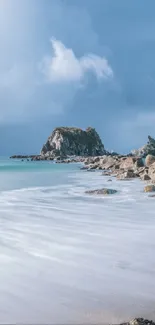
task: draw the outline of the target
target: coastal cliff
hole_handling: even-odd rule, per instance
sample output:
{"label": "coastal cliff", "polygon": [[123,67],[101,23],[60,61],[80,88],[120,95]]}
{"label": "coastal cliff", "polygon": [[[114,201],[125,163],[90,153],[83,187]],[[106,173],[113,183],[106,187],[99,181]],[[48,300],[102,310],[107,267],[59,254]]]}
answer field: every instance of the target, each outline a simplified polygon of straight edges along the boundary
{"label": "coastal cliff", "polygon": [[106,152],[104,148],[104,146],[98,134],[95,129],[90,127],[85,130],[79,129],[81,128],[69,127],[57,127],[59,128],[55,128],[51,135],[48,138],[46,142],[43,146],[41,150],[41,156],[54,156],[52,157],[61,156],[74,156],[72,155],[79,156],[100,156],[105,154]]}

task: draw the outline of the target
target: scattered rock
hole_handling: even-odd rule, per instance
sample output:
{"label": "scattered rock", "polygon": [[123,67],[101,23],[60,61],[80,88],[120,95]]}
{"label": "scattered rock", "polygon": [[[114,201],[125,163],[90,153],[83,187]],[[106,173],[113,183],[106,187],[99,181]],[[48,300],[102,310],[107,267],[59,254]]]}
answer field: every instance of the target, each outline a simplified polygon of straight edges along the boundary
{"label": "scattered rock", "polygon": [[89,190],[85,192],[86,194],[95,195],[109,195],[117,193],[117,191],[113,189],[103,188],[104,189],[90,190]]}
{"label": "scattered rock", "polygon": [[155,192],[155,185],[148,185],[144,187],[144,192]]}

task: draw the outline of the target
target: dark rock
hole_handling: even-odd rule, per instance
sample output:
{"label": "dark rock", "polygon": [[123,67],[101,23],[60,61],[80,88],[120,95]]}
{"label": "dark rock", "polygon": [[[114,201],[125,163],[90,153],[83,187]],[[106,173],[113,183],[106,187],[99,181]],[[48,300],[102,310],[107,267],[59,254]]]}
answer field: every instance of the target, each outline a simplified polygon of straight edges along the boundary
{"label": "dark rock", "polygon": [[89,169],[88,167],[87,172],[95,172],[95,169]]}
{"label": "dark rock", "polygon": [[85,192],[86,194],[95,195],[109,195],[117,193],[117,191],[113,189],[103,188],[104,189],[90,190],[89,190]]}
{"label": "dark rock", "polygon": [[105,154],[105,150],[101,140],[96,130],[90,127],[85,130],[85,131],[79,128],[71,127],[58,127],[53,131],[51,135],[47,140],[41,151],[41,155],[50,154],[48,155],[59,156],[61,157],[65,155],[71,156],[75,155],[76,156],[99,156]]}
{"label": "dark rock", "polygon": [[35,157],[35,155],[14,155],[9,157],[11,158],[9,159],[29,159],[30,158],[31,159]]}
{"label": "dark rock", "polygon": [[87,170],[88,168],[88,166],[83,166],[79,169],[82,170]]}
{"label": "dark rock", "polygon": [[150,176],[146,173],[145,173],[140,176],[141,180],[146,181],[147,181],[151,180]]}
{"label": "dark rock", "polygon": [[104,171],[106,172],[102,172],[102,176],[111,176],[112,172],[110,171]]}

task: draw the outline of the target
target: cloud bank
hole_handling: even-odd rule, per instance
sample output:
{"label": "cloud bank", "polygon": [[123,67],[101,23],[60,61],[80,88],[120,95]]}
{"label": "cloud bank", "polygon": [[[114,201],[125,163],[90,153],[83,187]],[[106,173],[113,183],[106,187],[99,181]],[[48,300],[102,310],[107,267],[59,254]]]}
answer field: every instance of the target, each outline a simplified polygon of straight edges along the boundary
{"label": "cloud bank", "polygon": [[79,82],[84,79],[87,72],[93,73],[95,77],[99,80],[100,79],[108,79],[113,77],[113,71],[106,58],[93,54],[88,54],[83,56],[79,58],[75,55],[74,51],[70,48],[65,47],[65,46],[61,41],[54,39],[51,40],[52,48],[52,56],[45,57],[41,65],[41,69],[45,76],[48,81],[52,83],[67,82]]}

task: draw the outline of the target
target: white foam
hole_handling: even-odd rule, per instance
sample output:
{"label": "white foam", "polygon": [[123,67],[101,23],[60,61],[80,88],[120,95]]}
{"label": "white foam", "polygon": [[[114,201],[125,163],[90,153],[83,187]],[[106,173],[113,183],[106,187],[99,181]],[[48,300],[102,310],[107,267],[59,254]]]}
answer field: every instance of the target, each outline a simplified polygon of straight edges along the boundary
{"label": "white foam", "polygon": [[[46,323],[89,322],[115,322],[122,321],[126,318],[140,315],[145,317],[154,316],[155,290],[155,261],[154,257],[155,239],[155,216],[154,209],[155,203],[154,199],[143,193],[143,183],[139,181],[118,181],[112,177],[112,182],[108,182],[109,177],[104,177],[98,173],[78,172],[66,174],[69,182],[63,180],[58,186],[56,182],[51,186],[37,186],[1,192],[0,197],[0,314],[1,322],[21,323],[32,322]],[[95,197],[84,194],[85,190],[98,188],[108,187],[118,189],[118,194],[108,197]]]}

